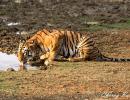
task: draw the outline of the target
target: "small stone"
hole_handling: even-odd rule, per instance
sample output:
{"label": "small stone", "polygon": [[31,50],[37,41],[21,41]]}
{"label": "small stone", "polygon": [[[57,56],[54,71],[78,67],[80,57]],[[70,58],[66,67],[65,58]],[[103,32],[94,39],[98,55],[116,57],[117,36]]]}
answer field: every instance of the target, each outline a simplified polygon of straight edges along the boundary
{"label": "small stone", "polygon": [[7,71],[10,72],[15,71],[13,68],[7,68]]}
{"label": "small stone", "polygon": [[55,26],[53,24],[49,23],[47,23],[47,26],[51,26],[49,27]]}
{"label": "small stone", "polygon": [[40,65],[39,70],[47,70],[47,66],[41,66]]}

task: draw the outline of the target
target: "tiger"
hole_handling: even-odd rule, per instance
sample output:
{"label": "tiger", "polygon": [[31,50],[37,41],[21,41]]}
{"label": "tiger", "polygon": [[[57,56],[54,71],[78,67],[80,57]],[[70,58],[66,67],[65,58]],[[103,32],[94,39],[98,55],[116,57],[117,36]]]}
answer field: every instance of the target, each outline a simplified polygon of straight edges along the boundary
{"label": "tiger", "polygon": [[[39,56],[39,59],[43,60],[45,65],[47,66],[55,61],[68,61],[72,62],[87,61],[93,60],[94,61],[111,61],[113,62],[130,61],[130,59],[116,58],[112,58],[104,56],[95,45],[95,43],[92,37],[89,36],[84,33],[77,32],[65,30],[58,30],[54,29],[50,31],[50,30],[43,29],[47,31],[47,34],[43,31],[38,32],[28,40],[24,43],[19,43],[22,45],[19,49],[18,53],[20,54],[18,57],[19,58],[20,56],[23,62],[24,59],[28,59],[29,53],[26,53],[26,49],[27,50],[31,53],[32,58],[35,56]],[[21,54],[24,55],[25,56],[21,57]],[[37,53],[33,53],[36,52],[37,51]],[[38,49],[40,50],[36,50],[37,49]],[[32,47],[33,45],[33,49]]]}
{"label": "tiger", "polygon": [[48,30],[44,29],[42,30],[41,30],[37,32],[36,33],[36,34],[27,40],[23,39],[23,36],[22,39],[20,41],[17,54],[18,59],[20,62],[20,70],[26,69],[24,65],[24,63],[26,63],[31,60],[33,59],[31,58],[36,58],[37,57],[38,59],[39,52],[40,50],[38,45],[35,45],[37,44],[33,41],[37,41],[38,44],[40,44],[42,39],[39,38],[39,36],[42,37],[44,37],[50,33],[52,33]]}

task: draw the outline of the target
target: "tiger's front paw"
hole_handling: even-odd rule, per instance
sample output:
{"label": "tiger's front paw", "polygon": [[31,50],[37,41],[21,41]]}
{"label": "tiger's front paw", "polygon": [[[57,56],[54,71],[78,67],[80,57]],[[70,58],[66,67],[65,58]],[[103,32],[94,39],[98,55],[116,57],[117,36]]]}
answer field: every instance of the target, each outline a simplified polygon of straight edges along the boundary
{"label": "tiger's front paw", "polygon": [[44,64],[47,66],[49,66],[49,61],[47,60],[45,60]]}
{"label": "tiger's front paw", "polygon": [[75,61],[72,59],[74,58],[68,58],[67,60],[71,62]]}
{"label": "tiger's front paw", "polygon": [[20,64],[19,69],[19,71],[26,71],[27,69],[24,64]]}

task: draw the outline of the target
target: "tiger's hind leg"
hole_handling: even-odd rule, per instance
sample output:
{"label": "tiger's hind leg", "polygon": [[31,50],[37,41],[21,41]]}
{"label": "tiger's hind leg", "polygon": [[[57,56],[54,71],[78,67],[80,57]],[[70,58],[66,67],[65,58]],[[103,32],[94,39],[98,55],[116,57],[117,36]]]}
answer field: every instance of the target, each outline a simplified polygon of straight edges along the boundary
{"label": "tiger's hind leg", "polygon": [[84,46],[81,48],[79,48],[77,53],[74,57],[70,57],[69,56],[68,61],[73,62],[77,62],[89,60],[90,56],[90,51],[92,50],[88,47]]}

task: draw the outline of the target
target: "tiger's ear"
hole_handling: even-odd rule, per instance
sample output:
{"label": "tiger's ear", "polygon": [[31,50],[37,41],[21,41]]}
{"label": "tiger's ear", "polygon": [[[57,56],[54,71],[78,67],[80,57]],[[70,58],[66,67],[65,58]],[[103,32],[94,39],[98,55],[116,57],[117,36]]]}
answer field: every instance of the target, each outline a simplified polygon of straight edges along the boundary
{"label": "tiger's ear", "polygon": [[35,40],[32,41],[33,44],[37,44],[37,41]]}
{"label": "tiger's ear", "polygon": [[37,41],[35,40],[31,40],[33,41],[27,41],[27,44],[28,42],[30,46],[33,45],[37,44]]}
{"label": "tiger's ear", "polygon": [[27,36],[26,39],[26,40],[30,39],[31,36]]}

